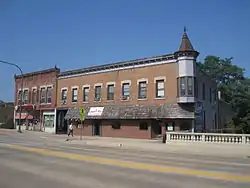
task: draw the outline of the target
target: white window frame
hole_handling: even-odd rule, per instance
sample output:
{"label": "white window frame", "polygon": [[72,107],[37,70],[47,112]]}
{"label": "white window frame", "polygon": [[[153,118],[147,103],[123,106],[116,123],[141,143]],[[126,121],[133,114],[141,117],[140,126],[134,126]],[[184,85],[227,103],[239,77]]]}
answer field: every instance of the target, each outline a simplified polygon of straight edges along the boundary
{"label": "white window frame", "polygon": [[[23,91],[23,104],[25,105],[29,104],[29,89],[28,88],[24,88]],[[27,95],[25,95],[26,93],[27,91]]]}
{"label": "white window frame", "polygon": [[[52,93],[53,87],[51,86],[47,86],[46,89],[46,102],[47,104],[51,104],[52,102]],[[49,94],[49,90],[50,88],[50,92]],[[50,101],[48,100],[50,97]],[[49,95],[50,95],[50,96],[49,97]]]}
{"label": "white window frame", "polygon": [[[121,81],[121,100],[129,100],[131,93],[131,80],[125,80]],[[128,86],[127,90],[126,88],[125,90],[125,86]]]}
{"label": "white window frame", "polygon": [[[90,86],[91,85],[84,85],[83,87],[82,85],[83,97],[82,101],[83,99],[83,103],[85,103],[89,102]],[[84,91],[87,89],[88,89],[88,92]],[[86,99],[87,96],[87,101]]]}
{"label": "white window frame", "polygon": [[[40,89],[39,95],[40,94],[39,100],[40,104],[46,104],[46,86],[41,86]],[[44,97],[42,94],[42,90],[44,90]],[[44,100],[42,103],[42,98]]]}
{"label": "white window frame", "polygon": [[161,99],[165,98],[165,80],[163,79],[159,79],[155,81],[156,96],[156,99]]}
{"label": "white window frame", "polygon": [[72,87],[71,88],[71,102],[73,103],[77,103],[78,101],[78,86],[74,86]]}
{"label": "white window frame", "polygon": [[[37,91],[37,87],[32,87],[31,96],[31,100],[32,104],[36,104],[37,102],[37,98],[38,97],[37,93],[38,95]],[[36,97],[34,99],[34,93]]]}
{"label": "white window frame", "polygon": [[21,88],[19,91],[18,89],[17,96],[17,104],[20,105],[22,101],[21,96],[21,92],[22,94]]}
{"label": "white window frame", "polygon": [[[106,85],[107,89],[107,100],[109,101],[113,101],[115,97],[115,84],[113,83],[108,83],[110,84]],[[112,87],[113,89],[113,91],[108,90]]]}
{"label": "white window frame", "polygon": [[[138,90],[138,94],[137,99],[140,100],[146,100],[147,98],[148,92],[147,94],[148,86],[148,79],[139,79],[138,81],[137,79]],[[142,95],[142,91],[143,93],[144,91],[141,90],[144,88],[145,88],[145,92],[145,96]],[[146,86],[147,87],[142,87],[142,84],[145,84]]]}
{"label": "white window frame", "polygon": [[[67,87],[61,88],[61,96],[60,97],[61,97],[60,99],[61,99],[61,102],[63,104],[67,102],[67,92],[68,92],[68,88]],[[64,92],[66,92],[64,93]],[[65,95],[64,94],[65,94]]]}
{"label": "white window frame", "polygon": [[[100,102],[102,97],[102,88],[103,84],[102,83],[98,83],[94,85],[94,101],[96,102]],[[97,96],[98,92],[97,94],[97,88],[100,88],[100,91],[99,96]]]}

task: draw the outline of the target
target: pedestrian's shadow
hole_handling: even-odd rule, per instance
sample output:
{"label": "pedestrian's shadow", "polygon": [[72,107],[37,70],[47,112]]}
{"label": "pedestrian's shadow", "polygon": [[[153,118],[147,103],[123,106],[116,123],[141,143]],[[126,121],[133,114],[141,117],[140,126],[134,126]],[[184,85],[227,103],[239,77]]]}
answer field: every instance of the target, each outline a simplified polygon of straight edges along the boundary
{"label": "pedestrian's shadow", "polygon": [[71,142],[71,139],[67,138],[65,141]]}

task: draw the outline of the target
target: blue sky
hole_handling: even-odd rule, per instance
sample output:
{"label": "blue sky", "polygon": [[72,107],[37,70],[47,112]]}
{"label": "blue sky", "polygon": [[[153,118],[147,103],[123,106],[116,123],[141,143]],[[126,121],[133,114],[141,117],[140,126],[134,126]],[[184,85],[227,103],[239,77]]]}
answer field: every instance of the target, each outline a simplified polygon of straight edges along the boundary
{"label": "blue sky", "polygon": [[[17,0],[0,0],[0,59],[19,64],[25,72],[29,72],[52,67],[56,65],[63,71],[77,68],[151,56],[172,53],[178,49],[183,31],[183,27],[187,26],[188,34],[194,46],[200,53],[199,60],[203,59],[206,55],[214,55],[222,57],[234,57],[234,63],[241,67],[246,68],[246,74],[250,75],[249,63],[250,45],[250,0],[244,0],[212,0],[208,1],[194,0],[99,0],[27,0],[23,1]],[[0,88],[0,99],[12,102],[14,95],[14,86],[13,75],[18,72],[15,68],[0,64]]]}

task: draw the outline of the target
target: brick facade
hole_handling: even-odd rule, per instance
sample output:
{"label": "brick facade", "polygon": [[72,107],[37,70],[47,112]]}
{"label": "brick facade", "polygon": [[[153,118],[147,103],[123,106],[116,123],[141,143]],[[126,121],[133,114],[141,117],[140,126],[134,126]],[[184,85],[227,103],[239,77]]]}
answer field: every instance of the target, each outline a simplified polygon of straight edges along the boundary
{"label": "brick facade", "polygon": [[[151,104],[157,104],[172,103],[176,101],[177,92],[176,71],[177,63],[170,63],[168,64],[158,65],[139,68],[130,69],[126,70],[115,71],[104,73],[81,76],[74,77],[70,78],[59,78],[58,82],[57,105],[59,108],[64,106],[71,107],[78,107],[82,106],[86,104],[89,106],[112,105],[116,105]],[[141,80],[145,80],[148,82],[147,86],[147,90],[148,90],[146,99],[138,99],[138,82]],[[164,83],[166,96],[163,98],[156,98],[155,94],[156,88],[156,83],[157,77],[159,80],[164,79]],[[129,100],[122,100],[122,83],[126,82],[130,83],[130,95]],[[102,98],[100,102],[94,101],[94,85],[100,83],[102,87],[101,91],[102,93]],[[107,101],[107,84],[111,82],[115,84],[114,100]],[[83,102],[83,91],[82,89],[84,85],[88,85],[90,88],[90,97],[88,102]],[[72,88],[76,86],[78,87],[78,102],[71,102],[72,94]],[[61,96],[61,92],[60,92],[63,88],[67,88],[68,91],[67,96],[67,100],[66,104],[62,104]]]}
{"label": "brick facade", "polygon": [[19,119],[19,109],[17,109],[20,105],[21,99],[20,101],[20,96],[21,88],[23,88],[23,96],[22,109],[22,113],[26,114],[22,121],[26,121],[25,125],[26,124],[34,123],[33,120],[38,121],[39,129],[45,130],[44,123],[45,125],[44,118],[44,113],[49,112],[53,113],[56,107],[57,87],[57,77],[60,70],[57,68],[53,68],[40,71],[24,74],[22,77],[21,75],[15,76],[15,104],[17,110],[15,113],[15,119]]}
{"label": "brick facade", "polygon": [[[56,107],[57,83],[57,76],[60,71],[59,69],[55,68],[51,69],[49,69],[31,73],[25,74],[23,76],[23,89],[29,89],[28,104],[34,104],[38,106],[42,105],[45,108],[54,108]],[[51,93],[52,95],[50,104],[41,104],[40,101],[40,88],[45,87],[45,88],[48,86],[52,86],[52,91]],[[15,89],[16,87],[15,94],[15,105],[18,105],[18,92],[21,88],[22,78],[19,74],[18,76],[15,76]],[[32,103],[32,89],[37,89],[38,93],[37,98],[37,100],[35,100],[35,103]]]}
{"label": "brick facade", "polygon": [[[125,120],[120,121],[120,122],[122,125],[123,126],[119,129],[114,129],[113,127],[113,123],[114,122],[105,120],[101,122],[103,123],[102,124],[100,132],[100,136],[111,137],[131,138],[135,138],[150,139],[151,137],[151,130],[149,126],[147,130],[140,130],[140,128],[137,121]],[[81,134],[81,130],[83,136],[93,136],[93,128],[92,121],[88,120],[87,119],[84,123],[84,124],[82,131],[81,129],[80,123],[77,127],[76,125],[78,124],[76,122],[72,123],[75,125],[74,128],[74,134],[79,135]],[[135,134],[130,134],[133,133]]]}
{"label": "brick facade", "polygon": [[[158,56],[104,65],[69,71],[61,72],[58,78],[57,107],[59,112],[62,108],[63,113],[60,116],[60,120],[57,120],[57,126],[63,126],[65,131],[69,121],[76,121],[80,119],[79,110],[83,108],[86,111],[83,135],[93,135],[115,137],[144,138],[147,139],[156,137],[160,134],[164,134],[166,130],[181,131],[195,131],[196,107],[195,102],[200,99],[196,94],[201,92],[200,84],[205,83],[205,87],[210,88],[205,91],[209,96],[201,100],[203,105],[206,110],[206,118],[202,123],[209,124],[208,128],[213,127],[215,123],[213,120],[217,111],[210,101],[210,94],[206,91],[216,90],[216,84],[204,74],[198,70],[196,72],[196,59],[199,54],[193,47],[187,36],[186,32],[184,32],[179,50],[172,54]],[[97,109],[103,109],[99,115],[88,115],[93,107],[101,107]],[[76,135],[81,133],[79,126],[76,125],[75,131]],[[143,123],[144,128],[140,128]],[[126,90],[124,89],[126,84]]]}

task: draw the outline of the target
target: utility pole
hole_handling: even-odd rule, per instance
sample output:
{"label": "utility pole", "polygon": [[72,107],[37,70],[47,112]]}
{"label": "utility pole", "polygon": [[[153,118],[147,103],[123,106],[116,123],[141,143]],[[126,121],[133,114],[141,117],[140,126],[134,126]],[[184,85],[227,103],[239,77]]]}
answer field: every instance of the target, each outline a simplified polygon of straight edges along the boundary
{"label": "utility pole", "polygon": [[1,61],[0,59],[0,63],[9,65],[15,67],[20,71],[21,79],[21,91],[20,95],[21,101],[19,105],[18,103],[19,107],[19,119],[18,132],[22,133],[20,132],[22,132],[21,129],[21,117],[22,113],[23,97],[23,72],[21,68],[16,64],[5,61]]}

